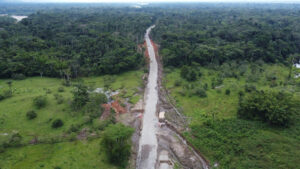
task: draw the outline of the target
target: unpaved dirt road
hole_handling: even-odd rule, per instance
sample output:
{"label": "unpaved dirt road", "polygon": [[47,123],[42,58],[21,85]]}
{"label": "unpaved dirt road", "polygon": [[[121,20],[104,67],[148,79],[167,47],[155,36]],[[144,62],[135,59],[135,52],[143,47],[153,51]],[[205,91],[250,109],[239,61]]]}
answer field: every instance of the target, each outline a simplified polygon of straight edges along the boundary
{"label": "unpaved dirt road", "polygon": [[155,52],[150,39],[149,35],[151,31],[155,26],[155,25],[148,28],[145,36],[148,52],[150,59],[150,67],[149,71],[148,82],[145,95],[145,109],[143,117],[141,136],[140,138],[138,155],[137,164],[137,169],[154,169],[155,167],[157,156],[157,151],[158,143],[156,134],[157,130],[158,119],[156,115],[156,108],[158,101],[157,81],[158,79],[158,66],[157,61],[155,56]]}
{"label": "unpaved dirt road", "polygon": [[[153,25],[147,29],[145,37],[146,44],[150,62],[150,66],[148,79],[144,97],[145,104],[143,117],[142,122],[142,128],[139,142],[138,151],[138,155],[136,161],[136,169],[169,169],[174,167],[174,161],[179,163],[182,168],[205,169],[209,169],[209,162],[207,161],[192,148],[186,142],[178,133],[177,129],[170,123],[166,126],[166,123],[160,123],[165,124],[160,127],[158,125],[157,109],[160,111],[167,111],[167,113],[171,113],[168,109],[164,109],[164,107],[170,107],[169,103],[161,100],[164,96],[161,90],[162,88],[161,83],[162,67],[161,63],[156,55],[153,45],[149,36],[150,32],[155,26]],[[163,151],[168,151],[168,159],[165,159],[168,163],[157,160],[159,154],[161,155]]]}

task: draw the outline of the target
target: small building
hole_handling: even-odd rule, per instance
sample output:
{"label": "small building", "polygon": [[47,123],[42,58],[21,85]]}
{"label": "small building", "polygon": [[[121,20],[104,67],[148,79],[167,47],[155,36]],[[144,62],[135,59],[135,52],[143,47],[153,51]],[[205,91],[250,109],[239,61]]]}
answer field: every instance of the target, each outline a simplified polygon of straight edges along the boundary
{"label": "small building", "polygon": [[165,120],[165,112],[163,111],[159,113],[159,122],[164,122]]}

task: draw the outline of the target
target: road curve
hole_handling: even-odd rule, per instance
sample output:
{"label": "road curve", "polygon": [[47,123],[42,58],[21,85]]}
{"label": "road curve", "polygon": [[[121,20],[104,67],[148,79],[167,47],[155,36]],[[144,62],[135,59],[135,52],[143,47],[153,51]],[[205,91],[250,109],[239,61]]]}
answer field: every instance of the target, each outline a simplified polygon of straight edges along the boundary
{"label": "road curve", "polygon": [[157,156],[157,151],[158,143],[156,134],[157,130],[158,119],[156,115],[156,108],[158,101],[157,80],[158,82],[158,66],[153,46],[150,39],[149,35],[151,31],[155,26],[154,24],[153,26],[149,27],[146,32],[145,39],[147,46],[148,52],[150,59],[150,66],[147,87],[145,93],[145,109],[143,117],[142,128],[141,135],[139,143],[139,147],[137,163],[137,169],[155,169],[155,167]]}

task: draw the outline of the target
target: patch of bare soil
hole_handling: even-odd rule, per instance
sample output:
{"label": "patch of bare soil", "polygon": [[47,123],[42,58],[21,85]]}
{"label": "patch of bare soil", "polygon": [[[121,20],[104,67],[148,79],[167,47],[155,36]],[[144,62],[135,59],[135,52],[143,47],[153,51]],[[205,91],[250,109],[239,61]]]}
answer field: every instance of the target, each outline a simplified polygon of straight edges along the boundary
{"label": "patch of bare soil", "polygon": [[168,151],[170,156],[173,160],[173,161],[177,161],[181,166],[182,168],[197,169],[203,169],[202,164],[202,163],[198,158],[197,156],[182,139],[179,138],[179,136],[167,127],[165,125],[160,131],[158,135],[159,140],[159,150],[162,151],[166,150]]}
{"label": "patch of bare soil", "polygon": [[118,116],[118,121],[128,126],[135,128],[135,132],[133,134],[131,138],[132,144],[131,156],[129,162],[129,166],[126,168],[134,169],[132,168],[136,168],[136,161],[138,153],[139,143],[141,127],[141,113],[137,112],[131,112],[129,111],[128,113],[120,114],[119,118]]}
{"label": "patch of bare soil", "polygon": [[168,121],[167,125],[164,125],[160,128],[158,136],[159,147],[159,151],[167,150],[173,160],[178,162],[181,166],[181,168],[198,169],[205,169],[209,168],[209,163],[200,153],[196,151],[190,145],[192,144],[187,143],[181,135],[182,132],[188,130],[188,119],[182,114],[180,110],[176,109],[175,102],[170,96],[167,89],[163,86],[162,82],[163,74],[163,67],[161,59],[158,53],[159,46],[153,42],[152,42],[155,50],[159,68],[158,82],[159,92],[159,97],[158,110],[166,112],[166,118]]}
{"label": "patch of bare soil", "polygon": [[[139,146],[140,135],[142,123],[142,120],[144,109],[145,104],[143,99],[141,99],[137,104],[132,106],[128,106],[129,104],[127,103],[127,107],[130,107],[128,112],[130,113],[121,114],[119,118],[119,121],[126,125],[128,125],[136,129],[131,139],[132,143],[133,147],[132,145],[131,156],[129,162],[129,166],[126,168],[132,169],[136,168],[136,162],[138,154]],[[147,48],[146,42],[143,43],[145,44],[138,45],[138,50],[143,51],[145,48],[144,55],[146,57],[146,61],[149,67],[149,60],[150,60]],[[147,82],[147,74],[144,74],[143,78],[145,86],[146,86]],[[145,88],[144,90],[143,88],[140,93],[144,93]]]}
{"label": "patch of bare soil", "polygon": [[103,104],[101,105],[104,110],[100,118],[102,120],[107,119],[110,115],[110,111],[111,105],[109,104]]}
{"label": "patch of bare soil", "polygon": [[117,115],[123,114],[127,113],[127,112],[126,108],[120,105],[119,101],[114,101],[111,103],[111,107],[113,108]]}
{"label": "patch of bare soil", "polygon": [[[175,106],[175,102],[170,96],[167,90],[163,87],[162,83],[163,71],[163,67],[158,52],[159,46],[152,41],[151,42],[154,48],[159,68],[158,80],[159,96],[159,101],[157,105],[157,110],[166,112],[166,118],[168,121],[168,126],[164,125],[159,129],[158,134],[158,154],[163,151],[167,151],[170,159],[173,163],[175,162],[185,169],[208,169],[208,162],[197,152],[181,137],[180,133],[187,130],[187,119],[180,112]],[[129,168],[136,168],[136,161],[138,150],[140,135],[141,121],[142,117],[140,112],[134,111],[130,113],[122,114],[119,119],[123,123],[131,126],[136,129],[132,139],[133,146],[132,151]],[[145,57],[149,59],[147,48],[145,48]],[[160,168],[160,164],[159,159],[155,167],[158,169]],[[137,105],[133,107],[140,107],[140,105]],[[171,164],[169,167],[173,167]]]}
{"label": "patch of bare soil", "polygon": [[79,133],[77,136],[78,141],[79,140],[83,140],[87,138],[88,134],[88,129],[87,128],[83,128]]}

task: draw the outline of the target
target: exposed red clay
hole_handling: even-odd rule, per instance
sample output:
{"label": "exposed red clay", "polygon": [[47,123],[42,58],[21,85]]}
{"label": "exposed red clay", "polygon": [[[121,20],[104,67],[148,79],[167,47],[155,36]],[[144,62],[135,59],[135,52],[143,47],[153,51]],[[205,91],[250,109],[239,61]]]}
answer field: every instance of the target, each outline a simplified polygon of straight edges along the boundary
{"label": "exposed red clay", "polygon": [[158,45],[151,40],[152,45],[154,49],[156,58],[158,60],[159,59],[158,55],[159,57],[158,52]]}
{"label": "exposed red clay", "polygon": [[107,119],[108,118],[110,114],[110,110],[111,106],[110,104],[103,104],[101,105],[104,109],[104,110],[100,118],[102,120]]}
{"label": "exposed red clay", "polygon": [[116,114],[123,114],[127,112],[127,110],[123,107],[120,105],[118,101],[115,101],[111,103],[111,107],[115,110]]}
{"label": "exposed red clay", "polygon": [[[143,45],[142,45],[145,49],[144,56],[146,57],[147,61],[148,64],[149,62],[149,56],[148,49],[145,41]],[[155,53],[156,59],[158,59],[158,45],[151,40],[150,40],[153,46]]]}

